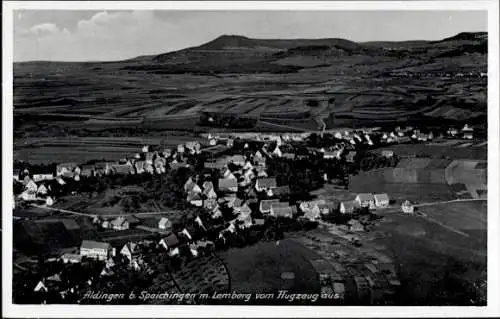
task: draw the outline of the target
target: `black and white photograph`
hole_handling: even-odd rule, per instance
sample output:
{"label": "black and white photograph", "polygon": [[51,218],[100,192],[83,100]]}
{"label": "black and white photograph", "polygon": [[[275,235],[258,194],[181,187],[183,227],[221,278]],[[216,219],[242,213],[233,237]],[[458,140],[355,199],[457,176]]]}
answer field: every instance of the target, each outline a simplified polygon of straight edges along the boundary
{"label": "black and white photograph", "polygon": [[3,303],[11,316],[59,316],[52,307],[58,306],[71,316],[104,316],[113,309],[124,316],[156,316],[155,309],[201,316],[208,313],[240,317],[238,306],[268,316],[303,314],[346,315],[346,306],[356,306],[360,315],[378,311],[383,318],[397,305],[403,314],[417,306],[444,306],[433,315],[446,315],[446,307],[454,308],[454,315],[499,315],[498,283],[498,2],[422,1],[420,6],[385,1],[343,2],[306,3],[264,2],[225,4],[193,2],[8,2],[3,4],[4,69],[2,200]]}

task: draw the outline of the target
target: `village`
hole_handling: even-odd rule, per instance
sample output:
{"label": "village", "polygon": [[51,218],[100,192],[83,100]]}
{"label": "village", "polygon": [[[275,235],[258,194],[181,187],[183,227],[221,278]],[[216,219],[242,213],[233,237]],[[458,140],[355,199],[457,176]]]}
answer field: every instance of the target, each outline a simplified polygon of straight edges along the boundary
{"label": "village", "polygon": [[[107,288],[111,292],[121,292],[127,280],[141,280],[140,275],[150,279],[165,276],[164,272],[178,272],[184,261],[202,260],[210,263],[217,259],[215,252],[233,247],[241,247],[261,241],[280,241],[289,233],[296,237],[304,237],[303,231],[318,228],[327,229],[342,238],[346,245],[363,246],[362,242],[356,234],[365,231],[379,212],[390,211],[411,214],[415,213],[414,203],[407,200],[397,202],[387,193],[359,193],[348,200],[333,200],[311,196],[311,191],[326,183],[340,189],[347,188],[348,176],[361,169],[364,157],[374,162],[375,167],[395,166],[400,158],[389,146],[397,144],[429,142],[436,139],[457,138],[472,140],[474,129],[466,124],[463,128],[448,128],[444,133],[397,127],[390,131],[376,130],[349,130],[332,132],[275,134],[247,133],[205,134],[201,139],[165,149],[146,145],[140,151],[117,162],[99,161],[88,163],[58,163],[53,171],[23,163],[22,167],[14,170],[15,210],[30,207],[47,210],[52,215],[88,219],[96,229],[112,238],[121,238],[117,241],[99,240],[99,235],[81,239],[79,246],[62,249],[42,257],[41,265],[25,279],[23,288],[19,292],[21,302],[34,299],[41,303],[57,301],[87,303],[100,301],[83,298],[87,289]],[[158,176],[163,184],[162,176],[169,174],[177,184],[181,210],[190,211],[189,217],[178,219],[160,212],[146,218],[134,213],[133,208],[119,216],[80,212],[57,207],[63,197],[80,196],[86,189],[87,180],[137,176]],[[342,303],[345,293],[343,279],[327,280],[321,274],[323,262],[317,261],[312,264],[317,268],[323,293],[334,293],[336,302]],[[196,284],[190,292],[227,291],[229,284],[223,271],[213,271],[213,281],[202,291]],[[159,285],[165,290],[165,282],[173,282],[168,291],[180,292],[179,279],[168,278]],[[137,239],[126,237],[130,230],[140,230],[148,234]],[[394,269],[386,273],[393,288],[399,285]],[[360,274],[356,279],[356,285],[372,286]],[[14,216],[17,222],[29,222],[31,218]],[[383,148],[376,156],[369,150]],[[89,193],[101,191],[98,186]],[[329,249],[316,247],[312,244],[311,249]],[[294,275],[284,273],[285,279]],[[344,268],[337,262],[337,268]]]}

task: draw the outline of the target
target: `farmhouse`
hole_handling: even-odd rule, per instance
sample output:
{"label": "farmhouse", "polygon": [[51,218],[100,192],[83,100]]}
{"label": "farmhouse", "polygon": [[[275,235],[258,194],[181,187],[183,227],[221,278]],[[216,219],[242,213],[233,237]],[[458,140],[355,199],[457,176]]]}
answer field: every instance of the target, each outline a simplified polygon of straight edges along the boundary
{"label": "farmhouse", "polygon": [[132,242],[129,242],[123,246],[120,252],[120,254],[128,259],[130,263],[136,262],[136,261],[142,257],[142,251],[141,247],[137,244]]}
{"label": "farmhouse", "polygon": [[17,197],[23,199],[21,200],[29,201],[36,200],[36,193],[25,190]]}
{"label": "farmhouse", "polygon": [[318,207],[322,215],[327,215],[334,212],[334,211],[338,209],[339,205],[338,202],[327,202],[329,203],[324,203],[318,204]]}
{"label": "farmhouse", "polygon": [[82,258],[82,256],[77,254],[64,253],[60,258],[64,263],[80,263]]}
{"label": "farmhouse", "polygon": [[277,217],[292,218],[293,216],[297,211],[296,207],[294,206],[290,206],[290,204],[285,202],[279,202],[275,203],[272,203],[271,205],[269,214],[274,217]]}
{"label": "farmhouse", "polygon": [[238,187],[237,180],[234,178],[223,178],[218,180],[218,187],[220,191],[227,192],[236,192],[238,191]]}
{"label": "farmhouse", "polygon": [[164,217],[162,217],[159,222],[158,224],[158,228],[164,230],[170,230],[172,228],[172,224],[170,220],[168,218]]}
{"label": "farmhouse", "polygon": [[113,163],[111,162],[98,162],[94,164],[94,174],[97,175],[107,175],[112,171],[112,167]]}
{"label": "farmhouse", "polygon": [[282,197],[287,196],[290,194],[290,190],[289,186],[280,186],[278,187],[277,187],[270,189],[272,192],[272,196],[278,197]]}
{"label": "farmhouse", "polygon": [[[310,221],[318,221],[320,218],[320,211],[318,208],[317,210],[313,209],[308,211],[304,214],[304,218],[308,219]],[[318,207],[317,205],[316,207]]]}
{"label": "farmhouse", "polygon": [[32,193],[36,193],[38,189],[38,187],[36,183],[32,180],[29,180],[27,184],[25,186],[25,190]]}
{"label": "farmhouse", "polygon": [[275,178],[265,178],[261,179],[257,179],[255,187],[258,192],[274,188],[276,188],[277,185],[276,180]]}
{"label": "farmhouse", "polygon": [[37,182],[45,180],[52,180],[54,177],[52,173],[42,173],[40,174],[33,174],[33,179],[36,183]]}
{"label": "farmhouse", "polygon": [[413,214],[414,212],[414,207],[412,203],[410,201],[406,200],[402,203],[401,208],[404,213]]}
{"label": "farmhouse", "polygon": [[48,193],[48,189],[47,188],[44,184],[40,184],[40,185],[37,190],[37,194],[44,195],[46,195]]}
{"label": "farmhouse", "polygon": [[273,156],[278,157],[282,157],[283,154],[279,147],[280,146],[276,146],[276,147],[273,151],[273,153],[272,151]]}
{"label": "farmhouse", "polygon": [[340,203],[340,207],[339,210],[341,214],[350,214],[354,213],[354,210],[359,207],[357,202],[355,201],[344,201]]}
{"label": "farmhouse", "polygon": [[279,199],[273,199],[269,200],[263,200],[261,201],[259,206],[259,210],[262,214],[266,214],[270,212],[271,205],[275,203],[279,203]]}
{"label": "farmhouse", "polygon": [[115,230],[119,231],[129,229],[130,225],[128,221],[125,217],[120,216],[110,222],[110,227]]}
{"label": "farmhouse", "polygon": [[241,166],[245,165],[245,157],[242,155],[235,155],[231,157],[230,157],[229,161],[233,163],[235,165]]}
{"label": "farmhouse", "polygon": [[179,243],[178,237],[174,234],[170,234],[170,235],[160,240],[159,245],[163,246],[166,250],[172,249],[172,248],[176,247]]}
{"label": "farmhouse", "polygon": [[77,165],[76,163],[61,163],[56,166],[56,174],[57,176],[64,175],[67,171],[67,173],[71,173],[76,169]]}
{"label": "farmhouse", "polygon": [[94,166],[92,165],[82,165],[81,170],[81,175],[84,176],[89,177],[94,175]]}
{"label": "farmhouse", "polygon": [[217,199],[217,194],[213,188],[208,188],[210,189],[205,189],[203,192],[204,195],[209,199]]}
{"label": "farmhouse", "polygon": [[474,129],[466,124],[465,125],[462,130],[464,140],[465,139],[473,139],[473,137]]}
{"label": "farmhouse", "polygon": [[381,193],[383,194],[375,194],[374,196],[375,206],[379,208],[384,208],[388,206],[389,204],[389,196],[385,193]]}
{"label": "farmhouse", "polygon": [[188,194],[187,199],[188,202],[193,205],[199,207],[203,206],[203,201],[201,197],[198,193],[194,193],[192,192]]}
{"label": "farmhouse", "polygon": [[373,194],[369,193],[361,193],[356,196],[355,200],[361,207],[365,207],[374,208],[375,204],[375,202]]}
{"label": "farmhouse", "polygon": [[107,260],[110,255],[112,251],[112,247],[109,243],[93,241],[89,240],[83,240],[80,249],[80,254],[82,257],[86,257],[101,260]]}
{"label": "farmhouse", "polygon": [[116,164],[112,165],[113,174],[122,175],[134,174],[135,172],[134,168],[131,166],[127,164]]}
{"label": "farmhouse", "polygon": [[388,158],[390,158],[394,156],[394,151],[390,150],[383,150],[381,153],[382,156]]}
{"label": "farmhouse", "polygon": [[205,199],[203,202],[203,207],[208,209],[211,210],[216,209],[218,206],[216,199],[212,198],[214,199]]}

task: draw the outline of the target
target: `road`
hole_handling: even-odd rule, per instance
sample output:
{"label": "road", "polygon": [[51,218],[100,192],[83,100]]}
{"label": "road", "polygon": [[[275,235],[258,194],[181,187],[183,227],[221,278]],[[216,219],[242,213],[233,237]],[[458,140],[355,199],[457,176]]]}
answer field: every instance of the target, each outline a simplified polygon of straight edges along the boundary
{"label": "road", "polygon": [[62,209],[35,204],[31,204],[31,206],[43,209],[60,212],[63,213],[71,214],[93,218],[97,216],[105,217],[109,217],[132,216],[138,216],[159,215],[163,215],[170,214],[167,212],[163,212],[159,211],[153,212],[129,213],[104,215],[85,213],[73,211]]}

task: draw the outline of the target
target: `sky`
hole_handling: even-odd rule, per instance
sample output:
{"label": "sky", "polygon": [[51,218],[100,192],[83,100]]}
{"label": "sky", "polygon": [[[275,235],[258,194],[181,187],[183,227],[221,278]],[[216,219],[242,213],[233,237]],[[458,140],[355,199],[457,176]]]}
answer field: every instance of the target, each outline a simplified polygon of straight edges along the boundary
{"label": "sky", "polygon": [[15,10],[14,15],[14,62],[39,60],[52,61],[117,61],[143,55],[158,54],[204,44],[223,34],[239,35],[257,38],[343,38],[354,41],[438,40],[462,32],[487,31],[487,11],[481,11],[171,11],[163,10],[115,11]]}

